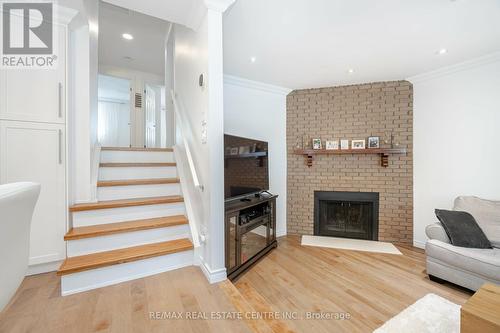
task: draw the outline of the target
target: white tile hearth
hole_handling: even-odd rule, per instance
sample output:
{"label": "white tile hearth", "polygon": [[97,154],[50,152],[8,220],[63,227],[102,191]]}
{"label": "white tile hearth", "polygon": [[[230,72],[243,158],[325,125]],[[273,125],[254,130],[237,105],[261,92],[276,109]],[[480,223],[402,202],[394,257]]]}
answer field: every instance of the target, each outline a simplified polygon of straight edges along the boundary
{"label": "white tile hearth", "polygon": [[375,241],[343,238],[331,237],[317,236],[303,235],[302,238],[301,245],[306,246],[311,246],[332,248],[350,250],[370,252],[384,253],[401,255],[402,254],[392,243]]}

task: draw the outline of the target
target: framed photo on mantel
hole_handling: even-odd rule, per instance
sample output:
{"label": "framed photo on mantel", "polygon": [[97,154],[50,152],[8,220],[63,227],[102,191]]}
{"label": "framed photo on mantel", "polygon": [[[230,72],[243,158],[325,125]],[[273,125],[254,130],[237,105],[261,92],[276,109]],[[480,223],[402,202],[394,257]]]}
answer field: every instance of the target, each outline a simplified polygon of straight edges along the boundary
{"label": "framed photo on mantel", "polygon": [[373,136],[368,138],[368,148],[380,148],[380,138],[375,136]]}
{"label": "framed photo on mantel", "polygon": [[332,141],[326,141],[325,145],[325,149],[328,150],[335,150],[339,149],[339,142],[338,140],[334,140]]}
{"label": "framed photo on mantel", "polygon": [[318,150],[322,149],[322,144],[321,139],[314,139],[312,140],[313,148],[313,149]]}
{"label": "framed photo on mantel", "polygon": [[352,140],[351,146],[352,144],[352,149],[365,149],[365,140]]}

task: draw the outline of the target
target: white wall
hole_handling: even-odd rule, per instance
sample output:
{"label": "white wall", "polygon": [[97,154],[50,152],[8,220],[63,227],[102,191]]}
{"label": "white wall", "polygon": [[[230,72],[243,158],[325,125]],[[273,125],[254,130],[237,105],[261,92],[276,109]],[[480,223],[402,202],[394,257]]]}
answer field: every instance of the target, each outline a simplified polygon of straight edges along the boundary
{"label": "white wall", "polygon": [[414,245],[423,246],[427,238],[425,234],[425,226],[437,221],[434,212],[435,208],[451,209],[454,198],[460,195],[473,195],[489,199],[500,200],[500,53],[408,79],[414,84]]}
{"label": "white wall", "polygon": [[69,23],[68,72],[68,94],[69,98],[68,127],[68,143],[69,161],[68,170],[69,204],[96,201],[95,193],[92,189],[92,173],[91,169],[92,161],[91,153],[97,138],[97,69],[98,55],[97,51],[98,37],[98,1],[94,0],[70,1],[80,13]]}
{"label": "white wall", "polygon": [[286,235],[287,166],[286,143],[286,96],[291,90],[231,76],[225,76],[224,83],[224,129],[225,133],[269,142],[269,162],[270,192],[279,195],[277,202],[277,236]]}
{"label": "white wall", "polygon": [[152,73],[144,72],[115,66],[108,64],[104,64],[100,63],[98,70],[99,74],[109,75],[110,76],[122,78],[130,80],[136,80],[144,84],[144,82],[156,85],[164,85],[164,80],[163,76]]}
{"label": "white wall", "polygon": [[93,200],[91,186],[91,140],[90,95],[89,57],[90,53],[89,48],[89,28],[87,24],[82,26],[70,28],[69,67],[69,107],[68,118],[69,170],[68,174],[69,198],[69,203],[89,202]]}
{"label": "white wall", "polygon": [[173,32],[173,24],[171,24],[170,28],[167,34],[165,42],[165,79],[164,77],[165,85],[165,109],[166,107],[165,116],[166,125],[165,127],[166,131],[161,132],[165,137],[165,141],[163,140],[161,141],[166,143],[166,147],[172,147],[175,142],[175,135],[174,116],[173,103],[171,95],[171,90],[174,89],[174,43]]}
{"label": "white wall", "polygon": [[[222,30],[222,13],[226,7],[210,6],[197,31],[177,25],[174,29],[175,44],[174,49],[174,89],[177,95],[177,100],[183,113],[183,118],[189,124],[182,131],[194,156],[194,160],[200,181],[205,191],[195,196],[192,184],[183,183],[183,190],[190,194],[191,203],[200,219],[199,224],[201,234],[206,236],[206,241],[197,252],[199,256],[200,265],[210,282],[216,282],[226,278],[224,254],[223,146],[223,73]],[[202,88],[197,82],[200,74],[204,74],[205,84]],[[177,146],[183,146],[178,135],[176,139]],[[202,132],[208,133],[204,139]]]}
{"label": "white wall", "polygon": [[89,31],[89,49],[90,53],[89,58],[89,68],[90,84],[89,88],[90,100],[90,142],[92,148],[97,143],[98,99],[98,51],[99,19],[99,0],[84,0],[84,5],[88,19]]}

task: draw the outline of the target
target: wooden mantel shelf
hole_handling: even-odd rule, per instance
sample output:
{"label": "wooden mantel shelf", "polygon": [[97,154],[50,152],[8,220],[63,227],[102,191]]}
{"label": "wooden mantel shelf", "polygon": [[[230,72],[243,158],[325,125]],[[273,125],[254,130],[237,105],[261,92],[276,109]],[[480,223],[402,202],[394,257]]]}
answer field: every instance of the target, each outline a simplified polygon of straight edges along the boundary
{"label": "wooden mantel shelf", "polygon": [[334,155],[357,154],[376,154],[380,155],[381,159],[381,167],[387,167],[388,163],[389,155],[396,154],[406,154],[407,150],[404,148],[367,148],[365,149],[338,149],[334,150],[318,149],[298,149],[294,150],[294,154],[303,155],[306,159],[308,167],[312,167],[314,155]]}

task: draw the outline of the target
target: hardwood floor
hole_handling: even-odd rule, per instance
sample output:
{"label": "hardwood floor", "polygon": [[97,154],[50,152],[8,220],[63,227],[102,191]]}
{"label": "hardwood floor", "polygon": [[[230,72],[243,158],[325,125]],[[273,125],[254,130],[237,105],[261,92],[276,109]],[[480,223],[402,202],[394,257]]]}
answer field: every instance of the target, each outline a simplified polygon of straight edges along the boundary
{"label": "hardwood floor", "polygon": [[197,333],[223,332],[230,333],[238,332],[247,333],[252,332],[243,321],[233,320],[197,320],[175,319],[150,319],[150,312],[180,312],[186,318],[186,312],[210,314],[212,311],[231,312],[237,311],[222,289],[226,283],[230,289],[235,287],[228,281],[213,286],[208,283],[198,267],[188,267],[112,286],[64,297],[60,297],[60,279],[53,273],[42,274],[26,278],[8,308],[0,314],[0,333],[35,332],[55,332],[60,333],[79,332],[162,332]]}
{"label": "hardwood floor", "polygon": [[[422,250],[406,246],[398,246],[404,256],[300,246],[300,237],[289,236],[279,239],[279,246],[242,276],[234,285],[228,281],[210,286],[198,267],[189,267],[121,284],[64,297],[60,296],[60,279],[53,273],[43,274],[26,278],[8,308],[0,314],[0,332],[232,332],[261,332],[270,333],[293,332],[370,332],[427,293],[434,293],[462,305],[473,293],[448,284],[441,285],[430,281],[425,274],[425,256]],[[187,311],[194,314],[211,316],[212,312],[223,313],[241,313],[243,318],[226,320],[212,319],[185,320]],[[342,320],[329,319],[302,319],[308,311],[317,314],[348,313],[351,318]],[[150,319],[150,312],[181,312],[184,319]]]}
{"label": "hardwood floor", "polygon": [[[473,293],[450,284],[441,285],[430,281],[425,273],[425,255],[423,250],[407,246],[397,246],[404,255],[380,254],[364,252],[300,246],[300,237],[288,236],[279,240],[279,246],[234,283],[245,301],[259,311],[269,311],[282,313],[293,312],[300,318],[307,316],[306,312],[323,313],[350,313],[350,320],[281,320],[282,330],[274,332],[370,332],[428,293],[434,293],[462,305]],[[276,320],[268,320],[268,324],[274,325]]]}

